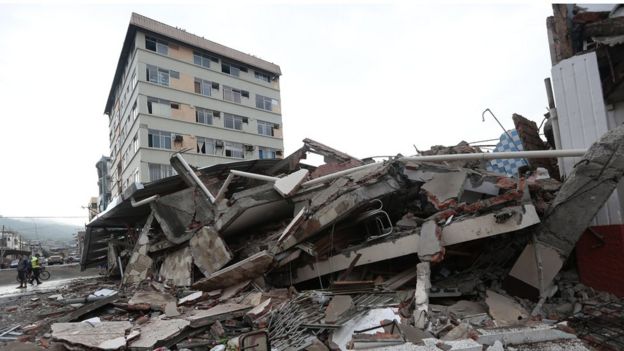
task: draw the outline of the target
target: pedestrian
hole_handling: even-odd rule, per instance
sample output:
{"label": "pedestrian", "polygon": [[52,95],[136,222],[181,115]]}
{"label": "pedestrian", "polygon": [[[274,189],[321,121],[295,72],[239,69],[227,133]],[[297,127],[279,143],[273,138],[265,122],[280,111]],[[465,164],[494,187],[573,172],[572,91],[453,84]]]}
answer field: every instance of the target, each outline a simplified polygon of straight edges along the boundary
{"label": "pedestrian", "polygon": [[19,255],[19,259],[17,268],[19,281],[20,281],[20,286],[17,288],[26,288],[27,286],[27,276],[29,263],[28,256],[26,255]]}
{"label": "pedestrian", "polygon": [[32,276],[30,279],[30,284],[32,285],[35,280],[37,281],[37,285],[41,285],[41,281],[39,280],[40,270],[40,264],[39,259],[40,255],[37,253],[31,260],[32,272]]}

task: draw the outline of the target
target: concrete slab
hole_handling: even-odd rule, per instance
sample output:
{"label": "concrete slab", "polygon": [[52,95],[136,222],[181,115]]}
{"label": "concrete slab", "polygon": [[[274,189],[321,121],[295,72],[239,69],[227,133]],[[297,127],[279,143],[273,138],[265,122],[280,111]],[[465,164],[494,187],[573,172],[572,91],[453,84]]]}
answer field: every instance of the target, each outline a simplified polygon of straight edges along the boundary
{"label": "concrete slab", "polygon": [[273,185],[274,189],[284,197],[288,197],[296,193],[300,186],[306,179],[308,175],[309,171],[306,169],[301,169],[284,177],[278,179]]}
{"label": "concrete slab", "polygon": [[190,240],[189,245],[194,264],[198,267],[203,274],[207,276],[222,268],[232,259],[232,255],[228,247],[215,230],[211,227],[204,227],[196,232]]}
{"label": "concrete slab", "polygon": [[191,284],[192,265],[193,259],[189,245],[182,248],[168,254],[165,258],[160,268],[159,274],[165,281],[177,286],[190,286]]}
{"label": "concrete slab", "polygon": [[[470,217],[465,219],[452,222],[442,229],[442,242],[444,246],[447,246],[515,231],[540,223],[540,219],[533,205],[528,204],[521,206],[512,206],[477,217]],[[504,220],[499,219],[500,214],[512,214]]]}
{"label": "concrete slab", "polygon": [[426,191],[440,203],[444,202],[451,199],[460,199],[466,179],[466,172],[462,170],[452,171],[442,173],[437,173],[420,188]]}
{"label": "concrete slab", "polygon": [[81,345],[90,348],[101,350],[117,350],[126,346],[126,333],[132,326],[130,322],[124,321],[118,321],[114,322],[84,323],[81,322],[75,323],[56,323],[52,324],[51,329],[52,336],[54,340],[65,342],[74,345]]}
{"label": "concrete slab", "polygon": [[193,288],[205,291],[228,287],[235,284],[259,277],[267,271],[274,261],[273,255],[264,250],[246,259],[218,271],[205,278],[203,278],[193,284]]}
{"label": "concrete slab", "polygon": [[324,323],[329,324],[334,324],[340,317],[344,313],[350,309],[353,305],[353,301],[350,295],[337,295],[332,298],[325,311],[325,319]]}
{"label": "concrete slab", "polygon": [[[362,254],[361,258],[357,261],[356,266],[372,263],[416,253],[419,237],[418,233],[412,232],[412,233],[386,241],[372,244],[366,247],[360,248],[333,256],[326,260],[313,264],[298,268],[294,273],[292,279],[292,283],[299,283],[311,279],[316,279],[320,276],[342,270],[347,269],[357,254]],[[285,285],[290,283],[290,276],[284,279]]]}
{"label": "concrete slab", "polygon": [[172,338],[180,334],[182,330],[183,330],[190,325],[190,321],[183,319],[172,319],[152,318],[146,323],[140,326],[140,331],[141,333],[138,339],[130,343],[130,350],[153,350],[158,343]]}
{"label": "concrete slab", "polygon": [[195,328],[208,325],[214,322],[228,319],[237,318],[245,315],[248,311],[252,309],[252,306],[232,303],[223,303],[206,310],[196,310],[191,313],[193,314],[184,318],[190,322],[191,327]]}
{"label": "concrete slab", "polygon": [[477,341],[482,344],[487,345],[493,345],[497,340],[506,345],[512,345],[532,343],[551,341],[555,340],[576,339],[575,335],[567,333],[557,329],[553,326],[545,325],[540,325],[538,326],[530,327],[508,328],[476,329],[480,334]]}
{"label": "concrete slab", "polygon": [[168,293],[164,293],[153,291],[137,291],[128,302],[129,305],[133,305],[148,304],[153,309],[161,311],[164,311],[167,304],[176,302],[176,298]]}
{"label": "concrete slab", "polygon": [[509,326],[525,323],[529,316],[529,312],[524,309],[521,305],[514,300],[491,290],[487,290],[486,295],[486,299],[485,301],[489,308],[489,313],[496,322],[498,326]]}

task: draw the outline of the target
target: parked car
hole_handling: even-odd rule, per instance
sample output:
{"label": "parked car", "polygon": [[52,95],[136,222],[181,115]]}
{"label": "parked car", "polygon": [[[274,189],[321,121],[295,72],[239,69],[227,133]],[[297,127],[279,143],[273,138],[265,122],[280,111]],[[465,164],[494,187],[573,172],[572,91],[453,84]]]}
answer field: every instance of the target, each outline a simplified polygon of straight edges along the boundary
{"label": "parked car", "polygon": [[13,260],[12,260],[9,267],[12,268],[17,268],[19,263],[19,260],[17,259]]}
{"label": "parked car", "polygon": [[59,264],[63,264],[63,257],[59,255],[52,255],[47,258],[47,264],[50,265]]}

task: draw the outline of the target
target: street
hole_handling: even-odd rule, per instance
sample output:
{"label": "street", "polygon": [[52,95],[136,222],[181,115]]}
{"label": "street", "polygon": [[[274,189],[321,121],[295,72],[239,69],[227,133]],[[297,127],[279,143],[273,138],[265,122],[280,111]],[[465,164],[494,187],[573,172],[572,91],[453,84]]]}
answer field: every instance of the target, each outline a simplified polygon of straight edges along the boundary
{"label": "street", "polygon": [[88,269],[84,271],[80,272],[80,267],[77,263],[73,264],[46,266],[46,270],[50,272],[50,279],[39,286],[34,286],[29,285],[27,289],[17,289],[18,283],[16,280],[17,273],[16,269],[4,269],[0,270],[0,298],[30,293],[36,291],[40,292],[52,289],[56,289],[60,286],[69,282],[83,278],[89,277],[98,276],[99,270],[95,268]]}

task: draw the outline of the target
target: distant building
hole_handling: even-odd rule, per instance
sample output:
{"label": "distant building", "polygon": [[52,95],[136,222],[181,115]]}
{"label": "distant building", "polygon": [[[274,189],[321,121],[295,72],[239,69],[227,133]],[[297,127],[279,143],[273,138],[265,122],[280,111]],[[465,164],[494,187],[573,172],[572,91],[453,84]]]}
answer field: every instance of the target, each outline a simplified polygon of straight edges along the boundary
{"label": "distant building", "polygon": [[91,197],[89,202],[87,206],[88,214],[89,221],[90,221],[100,212],[98,203],[100,198],[96,197]]}
{"label": "distant building", "polygon": [[104,112],[109,117],[110,159],[111,194],[113,199],[135,182],[143,183],[157,180],[175,174],[168,160],[174,152],[185,151],[185,157],[190,164],[199,167],[248,159],[282,158],[283,146],[279,78],[281,71],[277,65],[137,14],[133,13],[131,17]]}
{"label": "distant building", "polygon": [[7,249],[20,250],[24,249],[28,245],[17,232],[9,230],[5,230],[4,227],[0,233],[0,247]]}
{"label": "distant building", "polygon": [[[111,164],[111,157],[102,156],[96,164],[98,175],[98,183],[99,195],[97,199],[97,211],[94,213],[96,214],[105,210],[108,204],[111,200],[111,192],[112,184],[110,172]],[[89,219],[91,220],[91,215],[92,211],[89,208]]]}

